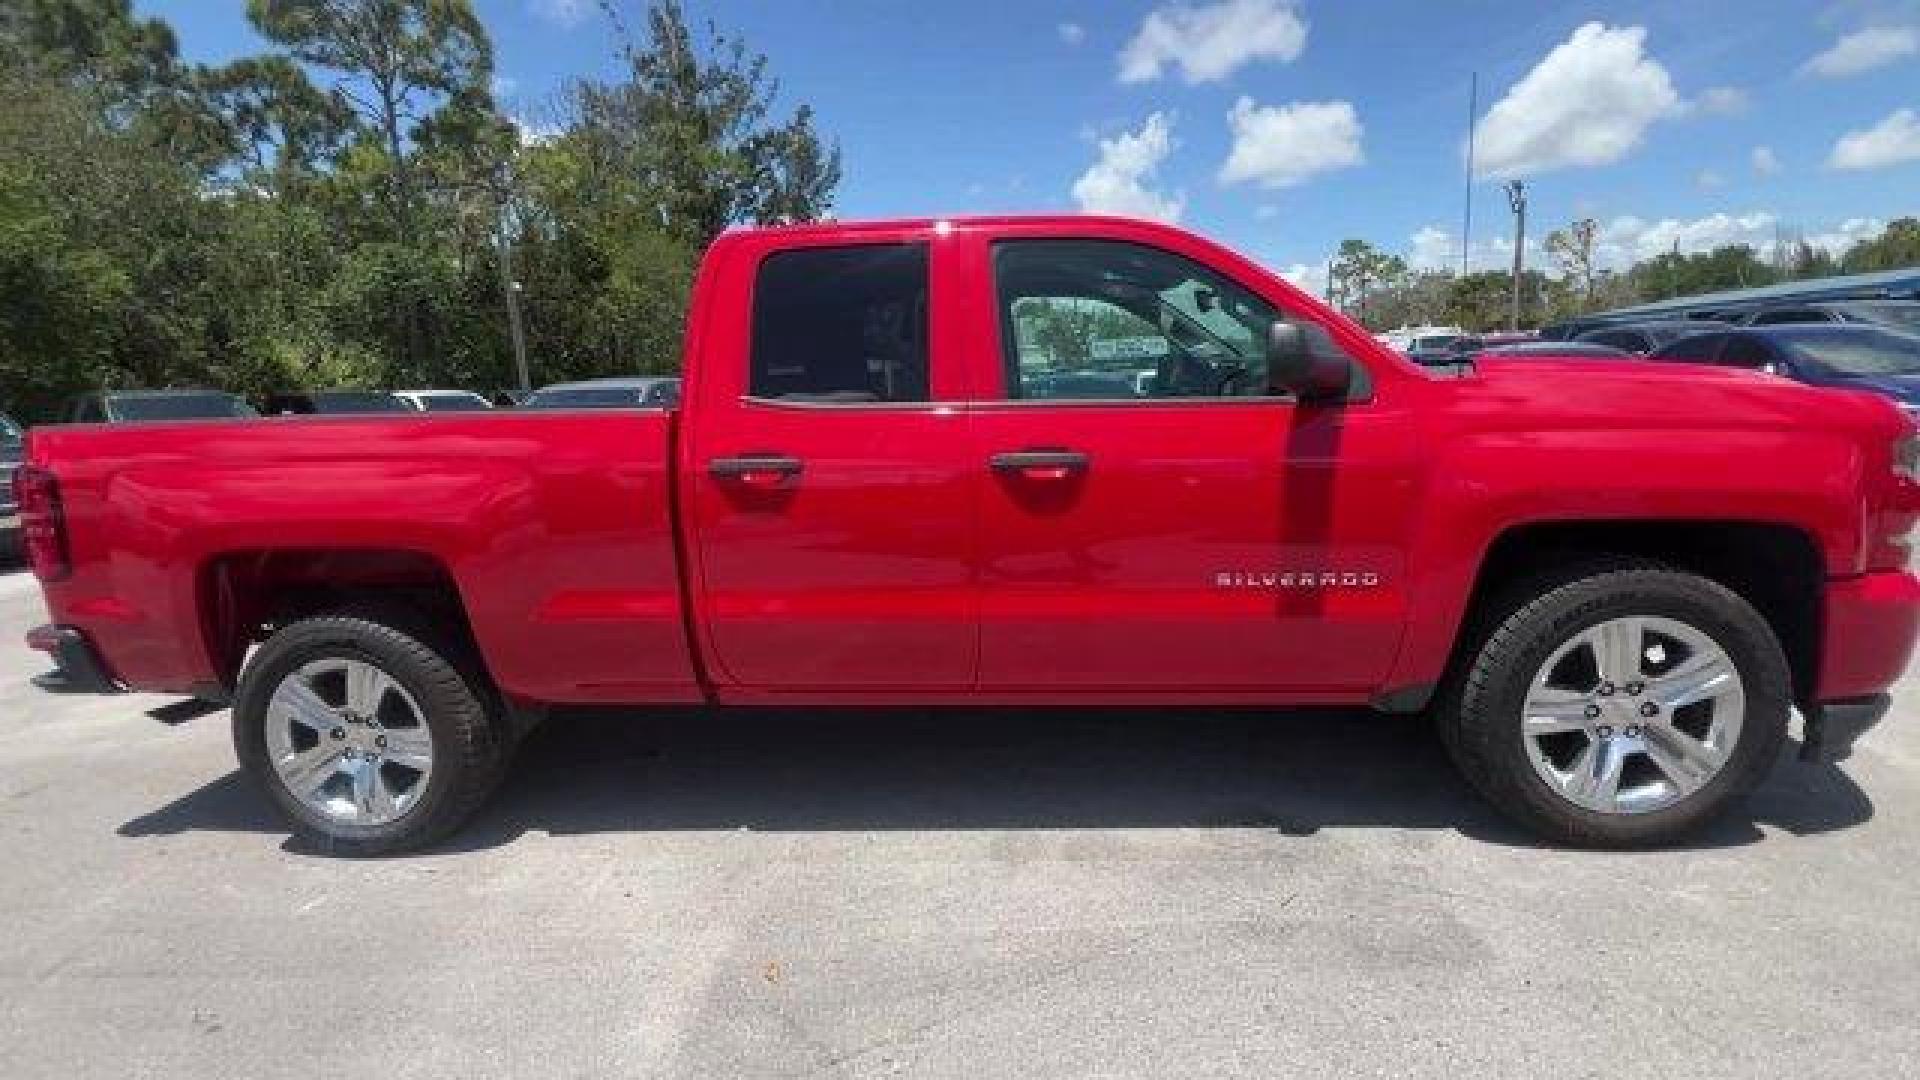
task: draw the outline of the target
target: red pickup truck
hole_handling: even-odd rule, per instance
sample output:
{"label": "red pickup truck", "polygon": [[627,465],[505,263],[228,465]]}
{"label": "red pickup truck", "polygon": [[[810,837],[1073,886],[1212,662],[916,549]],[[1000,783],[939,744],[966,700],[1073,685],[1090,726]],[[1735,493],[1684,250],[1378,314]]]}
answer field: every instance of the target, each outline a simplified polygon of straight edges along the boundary
{"label": "red pickup truck", "polygon": [[1084,216],[839,224],[731,232],[714,244],[697,275],[686,332],[684,401],[675,409],[303,418],[41,428],[31,433],[18,483],[26,544],[54,621],[30,635],[78,685],[230,698],[239,760],[298,830],[343,853],[398,851],[448,834],[486,797],[526,727],[554,706],[578,703],[1365,706],[1387,712],[1432,711],[1466,777],[1504,811],[1561,842],[1621,846],[1657,842],[1698,824],[1755,786],[1782,747],[1793,707],[1805,717],[1803,754],[1836,759],[1884,713],[1920,626],[1920,586],[1906,568],[1920,501],[1913,423],[1884,399],[1733,370],[1538,357],[1423,370],[1256,264],[1195,236],[1155,224]]}

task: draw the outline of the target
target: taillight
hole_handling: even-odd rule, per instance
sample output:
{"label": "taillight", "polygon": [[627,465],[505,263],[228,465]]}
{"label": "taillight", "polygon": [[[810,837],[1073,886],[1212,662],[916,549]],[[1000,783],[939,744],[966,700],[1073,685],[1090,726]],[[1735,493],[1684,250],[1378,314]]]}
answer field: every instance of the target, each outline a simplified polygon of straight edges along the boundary
{"label": "taillight", "polygon": [[30,465],[22,465],[14,476],[15,497],[19,505],[22,548],[35,575],[43,581],[59,581],[70,575],[71,567],[66,541],[64,516],[56,478],[49,470]]}

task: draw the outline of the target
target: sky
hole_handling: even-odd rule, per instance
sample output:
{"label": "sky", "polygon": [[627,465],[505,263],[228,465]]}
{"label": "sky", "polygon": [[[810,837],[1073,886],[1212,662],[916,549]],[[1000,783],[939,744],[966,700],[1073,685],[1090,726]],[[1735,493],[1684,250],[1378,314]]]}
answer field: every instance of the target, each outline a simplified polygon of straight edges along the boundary
{"label": "sky", "polygon": [[[1420,267],[1460,266],[1470,88],[1477,77],[1471,254],[1474,269],[1508,265],[1513,221],[1502,183],[1521,178],[1529,190],[1528,262],[1544,264],[1538,237],[1578,217],[1598,221],[1597,261],[1615,268],[1662,251],[1745,241],[1766,251],[1782,235],[1837,250],[1920,208],[1920,0],[1611,0],[1583,3],[1544,0],[685,0],[691,22],[711,22],[767,56],[785,108],[807,101],[844,154],[836,216],[854,218],[1080,209],[1168,219],[1220,240],[1315,289],[1323,285],[1326,261],[1344,238],[1359,237]],[[475,0],[496,46],[496,93],[505,108],[537,127],[572,80],[618,74],[617,39],[595,0]],[[137,0],[137,9],[173,23],[187,58],[211,63],[264,50],[238,0]],[[619,0],[639,26],[639,0]]]}

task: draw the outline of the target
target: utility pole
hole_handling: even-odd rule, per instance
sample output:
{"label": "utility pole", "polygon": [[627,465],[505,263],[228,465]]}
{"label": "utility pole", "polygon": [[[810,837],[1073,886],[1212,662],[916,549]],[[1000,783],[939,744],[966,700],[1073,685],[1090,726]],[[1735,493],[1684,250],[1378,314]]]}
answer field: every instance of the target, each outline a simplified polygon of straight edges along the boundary
{"label": "utility pole", "polygon": [[516,368],[517,389],[524,395],[531,392],[529,367],[521,306],[522,283],[515,279],[512,267],[512,246],[507,234],[507,225],[503,215],[498,234],[498,260]]}
{"label": "utility pole", "polygon": [[1520,328],[1522,275],[1523,275],[1526,213],[1526,194],[1524,182],[1516,179],[1508,182],[1505,186],[1509,202],[1515,217],[1515,233],[1512,272],[1510,329],[1517,332]]}
{"label": "utility pole", "polygon": [[513,188],[510,165],[503,164],[494,177],[493,191],[496,207],[496,234],[497,258],[504,301],[506,306],[516,371],[517,389],[523,396],[532,392],[521,302],[523,286],[513,273],[511,229],[513,216],[511,212]]}
{"label": "utility pole", "polygon": [[1477,71],[1470,75],[1469,110],[1466,155],[1465,182],[1461,262],[1461,278],[1469,275],[1470,246],[1471,242],[1475,139],[1477,118]]}

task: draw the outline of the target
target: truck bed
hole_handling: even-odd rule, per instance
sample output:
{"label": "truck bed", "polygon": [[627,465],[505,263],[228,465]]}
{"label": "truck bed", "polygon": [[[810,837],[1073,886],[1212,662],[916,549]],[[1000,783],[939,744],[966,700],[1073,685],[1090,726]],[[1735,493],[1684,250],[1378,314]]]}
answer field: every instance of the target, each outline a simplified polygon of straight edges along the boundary
{"label": "truck bed", "polygon": [[[58,466],[73,572],[46,587],[53,619],[79,627],[99,646],[117,679],[142,686],[194,693],[230,680],[235,625],[272,617],[250,600],[348,576],[453,586],[497,685],[511,697],[554,702],[696,700],[698,692],[685,631],[670,502],[673,414],[659,410],[343,417],[41,428],[29,444],[33,464]],[[309,544],[316,554],[309,564],[296,553]]]}

